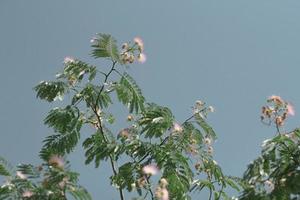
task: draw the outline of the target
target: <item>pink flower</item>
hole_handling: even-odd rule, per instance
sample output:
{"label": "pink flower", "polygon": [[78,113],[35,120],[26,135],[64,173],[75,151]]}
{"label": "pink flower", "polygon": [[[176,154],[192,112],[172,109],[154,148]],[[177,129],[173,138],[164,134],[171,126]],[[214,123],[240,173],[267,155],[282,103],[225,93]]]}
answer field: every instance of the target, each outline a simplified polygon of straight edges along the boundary
{"label": "pink flower", "polygon": [[144,174],[154,175],[158,173],[159,171],[158,167],[156,165],[152,164],[144,166],[142,170]]}
{"label": "pink flower", "polygon": [[26,190],[28,191],[24,191],[22,195],[22,197],[27,197],[28,198],[32,196],[33,196],[33,192]]}
{"label": "pink flower", "polygon": [[137,57],[138,62],[143,63],[145,63],[147,59],[145,54],[144,53],[140,53]]}
{"label": "pink flower", "polygon": [[173,126],[173,128],[175,132],[179,132],[179,133],[183,131],[183,128],[181,127],[182,126],[177,123],[174,123]]}
{"label": "pink flower", "polygon": [[67,64],[75,62],[74,58],[70,57],[65,57],[64,60],[64,64]]}
{"label": "pink flower", "polygon": [[295,111],[293,105],[289,103],[287,105],[287,113],[292,116],[294,116],[295,115]]}
{"label": "pink flower", "polygon": [[269,97],[268,100],[273,101],[278,104],[282,104],[284,102],[280,96],[273,95]]}
{"label": "pink flower", "polygon": [[139,37],[135,37],[134,40],[135,43],[138,47],[140,51],[143,51],[144,49],[144,45],[143,40]]}
{"label": "pink flower", "polygon": [[21,179],[27,179],[26,175],[24,174],[20,171],[16,171],[16,176]]}
{"label": "pink flower", "polygon": [[58,168],[63,169],[64,167],[64,161],[62,157],[57,155],[52,155],[49,160],[48,162],[50,166],[51,165]]}

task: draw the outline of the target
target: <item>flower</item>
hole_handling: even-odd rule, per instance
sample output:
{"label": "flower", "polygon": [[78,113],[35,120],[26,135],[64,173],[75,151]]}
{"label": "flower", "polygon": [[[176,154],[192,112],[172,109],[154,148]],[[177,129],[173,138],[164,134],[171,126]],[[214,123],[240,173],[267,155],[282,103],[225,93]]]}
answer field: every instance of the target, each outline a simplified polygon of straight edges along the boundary
{"label": "flower", "polygon": [[283,104],[283,102],[284,102],[280,96],[273,95],[269,97],[268,100],[271,101],[275,102],[277,104]]}
{"label": "flower", "polygon": [[177,123],[174,123],[173,126],[173,128],[175,132],[179,132],[179,133],[183,131],[183,128],[181,127],[182,126]]}
{"label": "flower", "polygon": [[22,197],[28,197],[28,198],[32,196],[33,196],[33,192],[26,190],[28,191],[24,191],[22,195]]}
{"label": "flower", "polygon": [[209,137],[205,137],[204,142],[205,144],[209,146],[209,144],[210,146],[212,142],[210,138]]}
{"label": "flower", "polygon": [[168,185],[168,181],[164,178],[161,178],[160,180],[160,184],[162,187],[166,187]]}
{"label": "flower", "polygon": [[20,171],[16,171],[16,176],[19,178],[25,180],[23,179],[27,179],[27,176]]}
{"label": "flower", "polygon": [[146,59],[146,55],[144,53],[140,53],[137,57],[137,61],[141,63],[145,63],[147,58]]}
{"label": "flower", "polygon": [[267,180],[264,182],[265,188],[267,193],[271,193],[273,191],[275,187],[273,182],[269,180]]}
{"label": "flower", "polygon": [[160,200],[169,200],[169,194],[168,190],[164,187],[163,188],[161,187],[157,187],[155,193],[156,198]]}
{"label": "flower", "polygon": [[142,52],[144,49],[144,45],[143,40],[139,37],[135,37],[134,40],[135,44],[137,45],[140,52]]}
{"label": "flower", "polygon": [[293,105],[292,106],[289,102],[287,105],[287,113],[292,116],[296,115],[295,114],[295,111]]}
{"label": "flower", "polygon": [[142,170],[144,174],[154,175],[158,173],[159,171],[158,167],[156,165],[152,164],[144,166]]}
{"label": "flower", "polygon": [[62,169],[64,168],[64,161],[62,157],[57,155],[52,155],[48,161],[49,165]]}
{"label": "flower", "polygon": [[64,64],[69,64],[75,62],[74,58],[70,57],[65,57],[64,60]]}
{"label": "flower", "polygon": [[210,112],[214,112],[215,111],[214,107],[210,106],[206,109]]}

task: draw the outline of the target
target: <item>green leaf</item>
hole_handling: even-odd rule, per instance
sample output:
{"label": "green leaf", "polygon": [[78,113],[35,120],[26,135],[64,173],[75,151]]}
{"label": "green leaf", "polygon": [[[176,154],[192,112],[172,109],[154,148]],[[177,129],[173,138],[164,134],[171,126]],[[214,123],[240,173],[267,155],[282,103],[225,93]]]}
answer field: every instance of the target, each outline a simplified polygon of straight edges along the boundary
{"label": "green leaf", "polygon": [[97,34],[97,36],[95,39],[95,43],[91,46],[95,49],[93,49],[91,55],[96,58],[100,58],[104,57],[105,58],[109,57],[110,58],[114,61],[118,61],[120,64],[120,58],[116,41],[111,35],[107,34]]}
{"label": "green leaf", "polygon": [[92,66],[86,63],[76,59],[72,62],[69,62],[65,63],[65,65],[64,69],[62,73],[57,75],[57,78],[60,79],[66,79],[67,81],[71,81],[71,83],[78,82],[79,82],[83,79],[84,75],[88,74],[88,80],[91,81],[95,78],[97,71],[96,67],[94,66]]}
{"label": "green leaf", "polygon": [[10,172],[12,168],[10,164],[3,158],[0,156],[0,175],[5,176],[11,176],[11,172]]}
{"label": "green leaf", "polygon": [[110,142],[106,139],[104,139],[104,135],[99,131],[98,131],[90,137],[86,139],[83,143],[83,146],[86,151],[85,153],[86,159],[85,164],[89,164],[90,163],[94,160],[96,169],[98,167],[99,167],[101,159],[102,160],[107,160],[114,151],[116,146],[117,145],[113,142]]}
{"label": "green leaf", "polygon": [[196,113],[194,116],[198,125],[202,128],[207,135],[208,136],[212,137],[215,141],[216,137],[216,134],[212,128],[203,118],[199,113]]}
{"label": "green leaf", "polygon": [[75,186],[77,187],[67,187],[67,192],[71,195],[77,200],[92,200],[92,198],[85,188],[84,188],[80,186]]}
{"label": "green leaf", "polygon": [[61,81],[54,81],[50,82],[42,81],[41,83],[37,85],[34,89],[37,93],[37,95],[36,96],[41,99],[43,99],[49,102],[55,101],[57,97],[58,98],[61,99],[68,88],[67,84]]}
{"label": "green leaf", "polygon": [[174,117],[173,116],[171,110],[166,107],[162,107],[155,104],[149,104],[146,108],[142,115],[141,119],[139,121],[139,125],[143,126],[142,133],[145,133],[145,136],[150,138],[154,137],[158,137],[162,136],[165,132],[173,126]]}
{"label": "green leaf", "polygon": [[118,98],[120,102],[121,102],[129,108],[129,112],[131,113],[135,111],[137,113],[140,111],[144,111],[144,104],[145,100],[142,94],[141,90],[138,86],[135,81],[130,75],[125,72],[122,77],[120,81],[115,87]]}
{"label": "green leaf", "polygon": [[80,114],[79,110],[77,107],[73,106],[67,106],[64,108],[55,108],[51,110],[46,118],[45,117],[44,123],[49,126],[53,128],[55,132],[63,133],[71,132],[74,130],[78,132],[79,132],[82,124],[81,120],[79,120]]}

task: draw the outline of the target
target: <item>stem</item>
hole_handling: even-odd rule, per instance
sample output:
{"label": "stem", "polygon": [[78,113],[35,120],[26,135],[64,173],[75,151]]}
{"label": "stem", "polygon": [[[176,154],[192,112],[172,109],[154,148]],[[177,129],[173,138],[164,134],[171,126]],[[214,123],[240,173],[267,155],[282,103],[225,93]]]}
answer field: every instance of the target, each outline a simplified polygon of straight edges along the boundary
{"label": "stem", "polygon": [[[98,130],[100,130],[102,136],[105,142],[107,143],[109,142],[107,138],[105,136],[101,120],[100,116],[97,111],[98,108],[97,103],[98,102],[102,92],[103,92],[104,88],[104,84],[101,87],[97,97],[94,105],[91,106],[92,110],[96,116],[98,124],[97,125]],[[114,175],[117,175],[117,168],[113,158],[112,155],[109,155],[109,157],[112,169]],[[114,60],[112,66],[110,70],[107,74],[103,74],[105,75],[104,83],[105,83],[107,82],[108,78],[110,75],[114,70],[115,66],[117,62],[115,61]],[[117,189],[119,190],[120,199],[123,200],[125,200],[123,192],[121,188]]]}

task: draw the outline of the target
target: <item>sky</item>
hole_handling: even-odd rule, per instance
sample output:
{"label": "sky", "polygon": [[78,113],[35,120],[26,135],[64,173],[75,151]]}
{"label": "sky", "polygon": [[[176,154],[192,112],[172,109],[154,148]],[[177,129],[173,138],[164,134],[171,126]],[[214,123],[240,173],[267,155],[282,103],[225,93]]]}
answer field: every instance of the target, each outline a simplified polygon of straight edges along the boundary
{"label": "sky", "polygon": [[[0,154],[13,164],[24,163],[40,163],[38,155],[43,139],[53,132],[42,124],[48,110],[56,106],[36,99],[33,87],[43,80],[52,80],[55,74],[62,69],[62,62],[65,56],[72,56],[88,62],[97,62],[90,57],[90,39],[97,33],[110,33],[121,43],[139,36],[144,39],[147,62],[142,65],[133,65],[128,72],[136,79],[148,101],[157,103],[171,108],[178,121],[183,121],[191,115],[191,106],[199,99],[214,107],[216,111],[209,116],[208,120],[218,134],[218,139],[215,144],[215,158],[227,175],[241,176],[249,162],[259,155],[262,141],[275,135],[275,128],[264,126],[260,121],[260,110],[268,96],[276,94],[293,103],[297,114],[287,122],[286,130],[290,130],[300,125],[297,111],[300,106],[299,80],[300,46],[300,1],[292,0],[253,0],[249,1],[233,0],[222,1],[208,0],[166,0],[162,1],[156,0],[84,0],[53,0],[49,1],[31,0],[22,1],[10,0],[0,0],[0,88],[1,92],[0,105],[0,123],[1,127]],[[93,165],[85,166],[82,148],[77,148],[69,157],[74,170],[81,172],[80,183],[88,188],[94,199],[118,199],[118,192],[109,186],[109,178],[111,172],[106,164],[95,170]],[[194,197],[204,197],[204,194],[194,194]]]}

